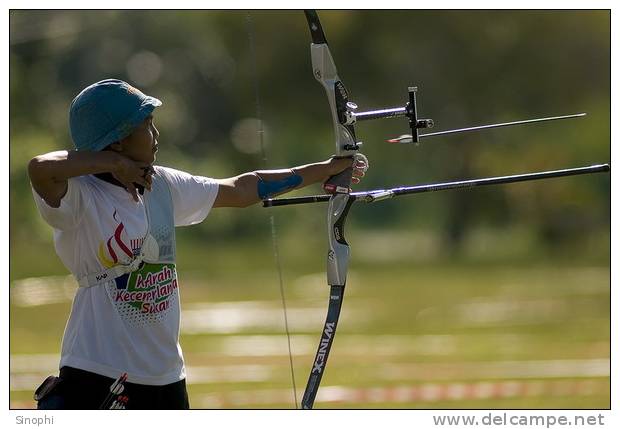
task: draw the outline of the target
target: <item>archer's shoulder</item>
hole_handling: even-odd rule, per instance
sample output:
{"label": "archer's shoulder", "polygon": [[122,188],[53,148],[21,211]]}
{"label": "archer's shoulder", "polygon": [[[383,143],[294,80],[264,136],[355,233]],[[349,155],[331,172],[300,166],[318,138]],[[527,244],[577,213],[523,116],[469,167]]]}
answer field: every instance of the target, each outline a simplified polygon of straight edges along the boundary
{"label": "archer's shoulder", "polygon": [[168,167],[162,166],[153,166],[155,171],[155,177],[159,177],[171,184],[196,183],[210,182],[215,180],[205,176],[197,175],[184,171]]}
{"label": "archer's shoulder", "polygon": [[168,181],[174,181],[183,180],[193,176],[192,174],[187,172],[169,167],[163,166],[153,166],[156,174],[155,176],[159,176]]}

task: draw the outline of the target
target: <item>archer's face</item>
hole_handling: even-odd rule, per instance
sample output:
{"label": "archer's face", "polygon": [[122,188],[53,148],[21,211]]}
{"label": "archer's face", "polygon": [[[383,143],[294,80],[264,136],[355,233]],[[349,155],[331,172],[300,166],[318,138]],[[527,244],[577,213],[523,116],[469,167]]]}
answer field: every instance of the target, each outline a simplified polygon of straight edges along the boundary
{"label": "archer's face", "polygon": [[157,150],[159,133],[153,122],[153,116],[150,115],[136,128],[132,134],[120,141],[122,149],[122,153],[126,156],[136,161],[140,161],[153,164],[156,158],[156,154]]}

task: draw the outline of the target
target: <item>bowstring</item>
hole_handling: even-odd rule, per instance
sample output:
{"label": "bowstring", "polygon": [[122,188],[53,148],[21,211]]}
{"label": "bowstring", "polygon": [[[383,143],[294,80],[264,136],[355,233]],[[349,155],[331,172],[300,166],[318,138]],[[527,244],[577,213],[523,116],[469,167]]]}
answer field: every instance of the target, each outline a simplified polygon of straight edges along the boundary
{"label": "bowstring", "polygon": [[[291,339],[288,320],[288,317],[280,255],[279,250],[275,215],[273,209],[270,212],[270,222],[272,245],[275,263],[278,274],[278,280],[283,312],[283,320],[287,339],[289,360],[295,409],[298,409],[297,393],[292,354]],[[254,77],[255,107],[257,123],[257,128],[263,167],[267,169],[267,153],[265,149],[264,138],[264,130],[262,116],[260,97],[260,89],[259,80],[257,74],[257,55],[254,37],[254,28],[251,13],[247,11],[246,18],[247,32],[253,73]]]}

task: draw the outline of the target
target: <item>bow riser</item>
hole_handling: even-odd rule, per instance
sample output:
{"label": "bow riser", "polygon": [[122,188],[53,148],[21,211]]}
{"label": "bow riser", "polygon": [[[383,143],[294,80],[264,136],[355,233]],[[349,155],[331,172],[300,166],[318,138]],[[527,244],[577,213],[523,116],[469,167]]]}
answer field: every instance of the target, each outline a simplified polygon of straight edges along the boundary
{"label": "bow riser", "polygon": [[348,100],[348,92],[338,76],[335,65],[327,44],[313,44],[311,46],[311,54],[314,77],[325,89],[329,102],[336,139],[335,152],[336,156],[352,156],[358,149],[354,129],[352,125],[347,125],[345,113]]}
{"label": "bow riser", "polygon": [[331,197],[329,202],[327,218],[327,222],[329,241],[329,249],[327,257],[327,279],[329,285],[345,285],[350,255],[350,248],[344,236],[344,228],[347,214],[354,200],[350,195],[344,194],[338,194]]}

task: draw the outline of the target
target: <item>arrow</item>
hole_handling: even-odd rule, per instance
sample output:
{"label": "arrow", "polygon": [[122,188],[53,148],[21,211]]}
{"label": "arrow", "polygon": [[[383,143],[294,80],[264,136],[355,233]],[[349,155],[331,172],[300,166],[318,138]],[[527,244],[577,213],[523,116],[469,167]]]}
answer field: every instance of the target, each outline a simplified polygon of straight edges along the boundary
{"label": "arrow", "polygon": [[[452,134],[470,132],[496,128],[522,125],[526,124],[544,122],[578,118],[586,116],[586,113],[580,113],[576,114],[539,118],[509,122],[484,125],[475,126],[464,128],[440,131],[436,132],[419,134],[419,138],[435,137]],[[388,143],[397,143],[401,144],[406,143],[412,143],[413,141],[412,135],[406,134],[407,135],[402,135],[397,138],[387,140]]]}

